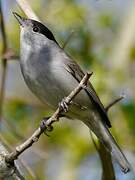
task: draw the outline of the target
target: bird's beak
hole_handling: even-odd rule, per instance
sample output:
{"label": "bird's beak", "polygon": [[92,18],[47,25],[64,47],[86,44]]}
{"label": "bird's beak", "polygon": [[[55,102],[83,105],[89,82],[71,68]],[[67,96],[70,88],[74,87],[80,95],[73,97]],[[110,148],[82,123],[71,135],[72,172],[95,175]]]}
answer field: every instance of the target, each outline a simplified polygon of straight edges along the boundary
{"label": "bird's beak", "polygon": [[13,14],[21,26],[23,26],[25,21],[25,18],[22,17],[15,12],[13,12]]}

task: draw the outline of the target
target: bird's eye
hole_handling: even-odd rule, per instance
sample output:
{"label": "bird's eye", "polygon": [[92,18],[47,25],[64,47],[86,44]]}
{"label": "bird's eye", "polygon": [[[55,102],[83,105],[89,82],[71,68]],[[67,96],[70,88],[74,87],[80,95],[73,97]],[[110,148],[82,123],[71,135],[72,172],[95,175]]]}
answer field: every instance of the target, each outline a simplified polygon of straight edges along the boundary
{"label": "bird's eye", "polygon": [[33,26],[33,31],[36,32],[40,31],[39,30],[39,28],[35,26],[34,28]]}

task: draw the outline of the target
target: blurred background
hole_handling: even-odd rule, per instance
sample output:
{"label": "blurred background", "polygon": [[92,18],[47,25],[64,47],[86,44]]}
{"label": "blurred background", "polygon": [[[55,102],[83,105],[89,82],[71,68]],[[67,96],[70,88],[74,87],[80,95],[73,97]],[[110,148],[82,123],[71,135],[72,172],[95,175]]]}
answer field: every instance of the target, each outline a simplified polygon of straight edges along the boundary
{"label": "blurred background", "polygon": [[[91,81],[97,92],[101,100],[105,106],[113,100],[123,94],[125,95],[125,99],[110,109],[109,116],[113,127],[112,132],[115,137],[135,170],[135,90],[135,4],[135,0],[45,0],[29,0],[30,5],[37,15],[53,32],[58,42],[62,46],[72,32],[72,36],[64,50],[73,57],[84,69],[94,72]],[[89,131],[85,125],[77,121],[68,121],[62,118],[60,122],[55,124],[53,132],[50,133],[50,138],[43,134],[38,142],[34,146],[22,154],[18,163],[25,175],[26,179],[61,180],[100,180],[102,171],[100,159],[91,139]],[[5,96],[4,100],[1,104],[2,108],[2,124],[0,134],[0,139],[11,149],[22,142],[31,135],[33,131],[37,128],[42,118],[53,113],[46,105],[41,104],[37,98],[30,92],[25,83],[21,74],[19,64],[19,26],[12,14],[13,10],[22,15],[24,15],[15,0],[1,0],[4,17],[6,33],[8,44],[8,48],[12,49],[17,57],[8,61],[6,69],[6,83]],[[116,180],[135,180],[135,174],[133,171],[125,175],[120,170],[118,166],[114,164],[116,176]],[[0,80],[2,83],[3,66],[2,61],[0,61]],[[3,46],[2,36],[0,34],[0,45],[1,59]]]}

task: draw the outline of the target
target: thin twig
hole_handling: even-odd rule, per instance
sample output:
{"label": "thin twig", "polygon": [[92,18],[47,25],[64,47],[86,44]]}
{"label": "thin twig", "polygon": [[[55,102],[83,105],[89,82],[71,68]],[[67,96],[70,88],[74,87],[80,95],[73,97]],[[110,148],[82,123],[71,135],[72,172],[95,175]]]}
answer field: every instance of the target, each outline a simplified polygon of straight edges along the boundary
{"label": "thin twig", "polygon": [[[1,60],[2,62],[2,74],[1,79],[0,94],[0,122],[2,119],[2,115],[3,105],[5,94],[5,84],[6,80],[7,68],[7,59],[3,57]],[[7,49],[7,39],[5,29],[4,20],[2,8],[2,1],[0,1],[0,17],[1,15],[0,22],[1,32],[2,36],[3,46],[2,51],[2,55],[6,53]]]}
{"label": "thin twig", "polygon": [[6,140],[4,136],[0,133],[0,142],[2,142],[2,144],[7,148],[5,149],[12,150],[13,149],[9,142]]}
{"label": "thin twig", "polygon": [[33,19],[39,21],[40,21],[38,17],[34,12],[29,4],[26,0],[16,0],[17,4],[20,6],[23,11],[27,16],[28,18]]}
{"label": "thin twig", "polygon": [[73,36],[75,32],[76,31],[71,31],[71,32],[64,43],[62,47],[62,49],[66,49],[65,48]]}
{"label": "thin twig", "polygon": [[16,166],[15,169],[13,176],[13,179],[16,180],[25,180],[25,178],[23,176],[20,172],[18,168]]}
{"label": "thin twig", "polygon": [[21,158],[19,158],[19,160],[22,165],[30,175],[34,180],[37,180],[38,178],[36,174],[32,169],[26,162],[26,161]]}
{"label": "thin twig", "polygon": [[2,56],[2,58],[9,60],[18,60],[20,57],[16,55],[14,51],[11,49],[7,49],[7,50]]}
{"label": "thin twig", "polygon": [[[39,126],[38,130],[37,128],[30,138],[28,138],[25,142],[20,145],[16,147],[15,151],[12,152],[5,157],[6,158],[6,162],[11,163],[13,163],[14,160],[17,159],[20,154],[31,146],[33,145],[33,143],[37,142],[41,134],[45,131],[47,126],[51,125],[52,123],[57,122],[60,116],[63,111],[64,110],[59,107],[58,107],[54,114],[46,121],[46,127],[43,129],[42,130]],[[65,103],[66,101],[67,105],[70,105],[70,103],[73,99],[81,90],[87,86],[87,83],[89,79],[92,74],[93,73],[87,73],[75,89],[65,98]]]}
{"label": "thin twig", "polygon": [[110,103],[109,103],[105,109],[106,109],[106,112],[108,112],[110,108],[120,101],[124,98],[124,96],[120,96],[120,97],[114,100]]}

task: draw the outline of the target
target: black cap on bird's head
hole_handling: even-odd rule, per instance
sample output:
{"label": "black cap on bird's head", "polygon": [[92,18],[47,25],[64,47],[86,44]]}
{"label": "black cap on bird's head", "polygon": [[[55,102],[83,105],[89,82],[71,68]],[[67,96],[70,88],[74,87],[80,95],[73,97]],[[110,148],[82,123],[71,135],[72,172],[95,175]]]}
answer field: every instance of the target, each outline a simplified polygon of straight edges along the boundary
{"label": "black cap on bird's head", "polygon": [[32,28],[33,32],[42,34],[48,38],[50,40],[52,40],[57,43],[57,41],[55,39],[53,34],[52,33],[46,26],[39,22],[35,20],[31,19],[29,19],[22,17],[15,12],[13,12],[13,13],[15,17],[18,21],[21,27],[28,27]]}

